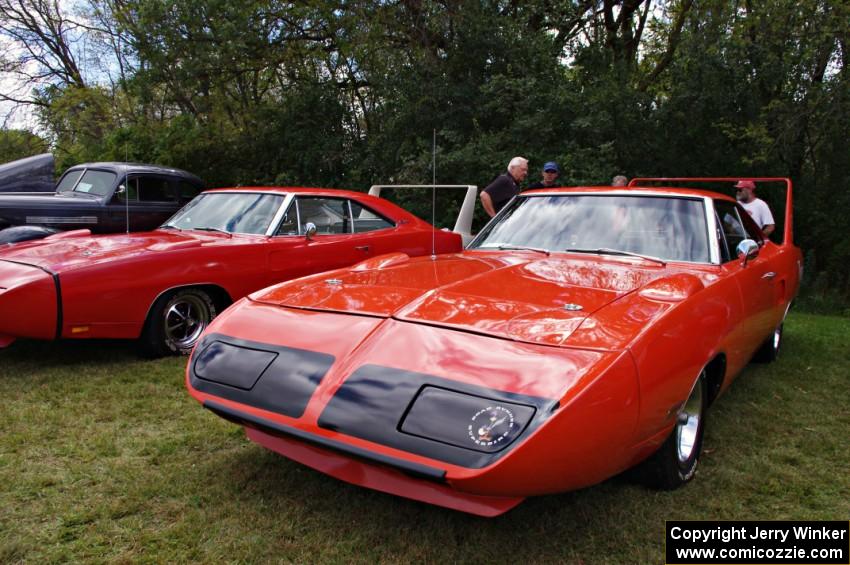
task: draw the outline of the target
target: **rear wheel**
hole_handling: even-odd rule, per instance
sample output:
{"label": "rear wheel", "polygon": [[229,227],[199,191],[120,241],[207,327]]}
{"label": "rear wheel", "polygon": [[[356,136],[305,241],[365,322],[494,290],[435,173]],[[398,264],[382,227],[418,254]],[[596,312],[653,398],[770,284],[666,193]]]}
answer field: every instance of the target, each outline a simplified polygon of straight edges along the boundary
{"label": "rear wheel", "polygon": [[781,322],[779,325],[774,331],[760,347],[756,352],[753,358],[754,362],[769,363],[774,361],[778,358],[782,341],[783,325]]}
{"label": "rear wheel", "polygon": [[142,353],[150,357],[157,357],[174,354],[189,354],[202,333],[217,314],[216,306],[208,293],[199,289],[180,289],[161,296],[154,304],[147,320],[140,341]]}
{"label": "rear wheel", "polygon": [[707,378],[705,370],[703,370],[678,415],[676,424],[670,435],[656,452],[642,464],[640,471],[645,483],[656,488],[670,490],[680,487],[692,479],[696,472],[701,452],[705,426],[705,419],[707,404]]}

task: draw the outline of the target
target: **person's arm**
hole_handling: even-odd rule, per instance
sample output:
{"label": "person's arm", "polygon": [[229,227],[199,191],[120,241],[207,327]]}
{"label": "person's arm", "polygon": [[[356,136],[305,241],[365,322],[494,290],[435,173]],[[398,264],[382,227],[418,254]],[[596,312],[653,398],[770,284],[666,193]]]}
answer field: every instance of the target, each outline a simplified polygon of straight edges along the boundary
{"label": "person's arm", "polygon": [[481,191],[480,198],[483,208],[490,218],[494,217],[496,213],[492,200],[490,196],[486,191]]}
{"label": "person's arm", "polygon": [[762,230],[765,236],[769,237],[775,229],[775,221],[771,211],[769,207],[765,201],[761,201],[761,209],[762,207],[760,222],[762,226]]}

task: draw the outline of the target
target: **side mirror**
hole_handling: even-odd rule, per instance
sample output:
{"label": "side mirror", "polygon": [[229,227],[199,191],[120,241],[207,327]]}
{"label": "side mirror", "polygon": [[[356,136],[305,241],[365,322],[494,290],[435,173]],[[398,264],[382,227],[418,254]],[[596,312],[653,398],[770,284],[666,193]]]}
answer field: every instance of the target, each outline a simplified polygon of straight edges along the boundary
{"label": "side mirror", "polygon": [[115,193],[121,195],[126,193],[126,186],[123,184],[122,184],[118,186]]}
{"label": "side mirror", "polygon": [[308,222],[305,227],[305,234],[307,240],[312,240],[315,235],[317,231],[317,228],[315,224],[311,222]]}
{"label": "side mirror", "polygon": [[742,266],[746,266],[749,260],[755,259],[759,253],[759,246],[753,239],[744,239],[737,245],[736,252],[737,256],[742,259]]}

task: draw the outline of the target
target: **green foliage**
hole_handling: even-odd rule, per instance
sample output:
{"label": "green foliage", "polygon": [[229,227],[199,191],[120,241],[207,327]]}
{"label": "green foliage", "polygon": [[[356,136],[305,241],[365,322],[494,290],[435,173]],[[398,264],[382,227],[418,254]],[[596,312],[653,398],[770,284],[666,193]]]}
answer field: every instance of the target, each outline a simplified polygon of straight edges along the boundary
{"label": "green foliage", "polygon": [[[841,211],[850,205],[850,154],[845,147],[850,129],[850,5],[822,0],[752,0],[742,5],[730,0],[682,0],[580,3],[561,1],[406,2],[310,0],[306,2],[196,0],[95,0],[97,14],[109,14],[111,41],[119,40],[123,74],[109,88],[57,83],[39,91],[42,123],[64,164],[101,158],[153,161],[192,170],[213,186],[241,184],[304,184],[363,189],[378,182],[428,183],[432,178],[432,134],[437,133],[437,182],[486,186],[516,154],[532,160],[528,183],[538,180],[543,161],[558,160],[566,184],[604,184],[614,176],[790,176],[795,184],[796,237],[808,256],[807,283],[850,297],[850,255]],[[430,217],[430,197],[399,194],[399,199],[421,216]],[[449,225],[457,203],[440,196],[437,224]],[[782,196],[767,187],[761,193],[781,213]]]}
{"label": "green foliage", "polygon": [[48,152],[48,145],[46,141],[33,133],[23,130],[18,130],[0,129],[0,164],[43,153]]}

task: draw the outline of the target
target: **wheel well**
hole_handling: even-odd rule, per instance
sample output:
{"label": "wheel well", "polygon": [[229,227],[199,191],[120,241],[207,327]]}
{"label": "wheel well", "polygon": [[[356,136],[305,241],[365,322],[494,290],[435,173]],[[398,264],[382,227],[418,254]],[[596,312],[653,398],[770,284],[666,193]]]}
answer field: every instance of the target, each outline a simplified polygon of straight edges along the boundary
{"label": "wheel well", "polygon": [[147,324],[154,306],[158,300],[164,296],[174,293],[175,291],[187,289],[198,289],[207,292],[212,300],[216,308],[216,313],[219,313],[233,302],[228,292],[221,287],[213,284],[189,284],[170,288],[159,293],[149,307],[145,319],[145,324]]}
{"label": "wheel well", "polygon": [[217,313],[219,313],[233,302],[233,301],[228,292],[224,289],[215,285],[210,284],[206,285],[198,285],[195,287],[208,292],[216,307]]}
{"label": "wheel well", "polygon": [[722,386],[725,377],[726,369],[726,354],[720,353],[713,358],[705,367],[707,378],[708,404],[711,405],[718,395]]}

